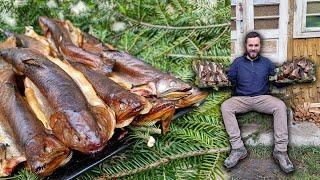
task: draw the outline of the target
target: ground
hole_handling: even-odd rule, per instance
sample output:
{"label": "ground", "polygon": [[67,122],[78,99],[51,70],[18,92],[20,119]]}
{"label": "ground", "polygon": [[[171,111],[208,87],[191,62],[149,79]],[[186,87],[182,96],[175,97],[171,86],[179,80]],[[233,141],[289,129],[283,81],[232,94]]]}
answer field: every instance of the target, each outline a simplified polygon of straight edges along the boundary
{"label": "ground", "polygon": [[247,158],[243,160],[236,166],[230,170],[226,169],[227,175],[227,179],[301,179],[320,179],[320,128],[312,123],[306,122],[295,122],[291,120],[289,122],[289,134],[290,138],[289,149],[289,156],[293,162],[296,168],[295,172],[289,175],[283,173],[275,162],[272,157],[273,144],[272,121],[272,117],[266,117],[272,122],[258,121],[254,121],[243,123],[240,119],[241,132],[248,150],[249,150],[250,154]]}

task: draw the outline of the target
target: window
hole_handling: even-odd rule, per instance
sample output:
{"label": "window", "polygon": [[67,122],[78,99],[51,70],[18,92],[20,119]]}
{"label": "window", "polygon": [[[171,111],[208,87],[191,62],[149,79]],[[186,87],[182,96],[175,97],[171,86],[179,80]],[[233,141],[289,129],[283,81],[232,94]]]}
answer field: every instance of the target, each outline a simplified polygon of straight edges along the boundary
{"label": "window", "polygon": [[316,37],[320,37],[320,0],[297,0],[295,1],[296,5],[296,8],[294,14],[294,35],[293,33],[294,38],[301,38]]}

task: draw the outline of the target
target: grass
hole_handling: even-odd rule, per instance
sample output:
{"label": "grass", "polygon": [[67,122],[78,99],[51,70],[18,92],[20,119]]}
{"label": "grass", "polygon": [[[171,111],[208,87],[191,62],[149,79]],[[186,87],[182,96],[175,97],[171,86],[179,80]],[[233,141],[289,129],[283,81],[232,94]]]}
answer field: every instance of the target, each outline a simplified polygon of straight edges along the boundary
{"label": "grass", "polygon": [[[282,173],[277,175],[277,178],[284,179],[320,179],[320,147],[312,146],[302,146],[298,147],[289,147],[288,149],[289,157],[293,162],[297,170],[293,174],[287,175]],[[250,113],[241,114],[237,116],[238,121],[240,126],[256,122],[260,125],[259,129],[249,137],[254,137],[259,135],[260,133],[265,131],[272,130],[273,119],[272,115],[263,114],[255,112],[248,112]],[[261,145],[256,146],[246,146],[250,152],[250,157],[248,158],[255,159],[261,159],[272,158],[272,153],[273,147],[269,146]]]}
{"label": "grass", "polygon": [[[294,164],[296,168],[295,172],[294,173],[289,175],[279,174],[279,178],[282,179],[298,179],[296,180],[305,179],[320,179],[320,147],[314,146],[302,146],[298,147],[289,147],[288,152],[290,158]],[[250,157],[248,158],[255,159],[259,159],[272,158],[272,152],[273,148],[270,146],[259,145],[257,146],[247,146],[247,147],[250,152]]]}
{"label": "grass", "polygon": [[273,117],[272,115],[264,114],[256,112],[250,112],[246,113],[237,115],[237,119],[240,127],[244,126],[248,124],[255,123],[259,124],[259,128],[254,132],[248,136],[242,139],[244,140],[248,140],[246,139],[252,138],[254,141],[257,140],[259,134],[267,131],[272,130],[273,124]]}
{"label": "grass", "polygon": [[[294,164],[296,168],[295,172],[289,175],[285,175],[284,173],[275,174],[275,178],[280,179],[298,179],[296,180],[305,179],[320,179],[320,146],[306,146],[292,147],[288,146],[288,153],[290,158]],[[273,125],[273,116],[271,115],[263,114],[255,112],[248,112],[250,113],[241,114],[237,116],[238,121],[240,126],[243,126],[254,122],[259,124],[260,126],[258,130],[249,137],[254,137],[259,135],[260,133],[265,131],[272,130]],[[261,159],[272,158],[272,153],[273,147],[264,145],[252,146],[247,145],[247,147],[250,152],[250,159]]]}

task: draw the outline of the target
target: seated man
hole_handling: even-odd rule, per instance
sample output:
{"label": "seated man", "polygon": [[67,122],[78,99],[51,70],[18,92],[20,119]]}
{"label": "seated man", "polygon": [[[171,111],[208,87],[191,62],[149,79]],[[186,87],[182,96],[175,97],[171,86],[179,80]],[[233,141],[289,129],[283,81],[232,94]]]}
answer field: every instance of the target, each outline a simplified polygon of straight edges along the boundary
{"label": "seated man", "polygon": [[286,105],[279,99],[270,95],[269,94],[269,76],[274,74],[275,65],[267,58],[260,55],[262,37],[256,32],[249,32],[245,38],[245,43],[246,53],[242,56],[235,59],[232,64],[228,73],[228,78],[235,87],[235,96],[232,97],[224,102],[221,106],[222,115],[227,132],[230,138],[231,147],[232,147],[229,157],[224,161],[224,165],[228,168],[235,166],[239,160],[244,159],[247,155],[247,151],[242,140],[241,141],[240,130],[235,115],[238,113],[243,113],[251,111],[255,111],[274,115],[274,131],[275,147],[273,152],[273,156],[278,163],[283,171],[287,173],[294,171],[294,167],[287,154],[288,136]]}

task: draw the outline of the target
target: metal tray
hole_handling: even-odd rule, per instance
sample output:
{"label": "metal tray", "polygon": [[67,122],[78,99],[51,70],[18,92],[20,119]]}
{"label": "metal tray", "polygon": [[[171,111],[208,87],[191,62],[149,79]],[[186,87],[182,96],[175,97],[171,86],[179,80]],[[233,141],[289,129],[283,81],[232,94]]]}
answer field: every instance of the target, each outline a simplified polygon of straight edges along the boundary
{"label": "metal tray", "polygon": [[[120,152],[121,151],[126,148],[135,143],[131,141],[127,141],[122,138],[122,140],[119,140],[123,134],[124,131],[122,131],[118,129],[116,129],[115,134],[106,147],[101,152],[91,155],[85,155],[78,152],[74,152],[72,159],[65,166],[58,169],[51,175],[45,178],[45,179],[50,180],[60,180],[65,179],[69,180],[74,178],[80,175],[86,171],[97,165],[101,163],[105,160]],[[191,111],[194,107],[190,107],[178,110],[177,110],[173,118],[173,120],[178,118],[182,116]]]}

